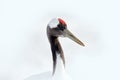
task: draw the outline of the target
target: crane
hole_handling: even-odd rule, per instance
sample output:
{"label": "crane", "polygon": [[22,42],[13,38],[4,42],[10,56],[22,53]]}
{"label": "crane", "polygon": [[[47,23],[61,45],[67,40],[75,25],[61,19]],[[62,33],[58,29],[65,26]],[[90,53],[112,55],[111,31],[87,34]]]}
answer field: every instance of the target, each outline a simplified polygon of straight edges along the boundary
{"label": "crane", "polygon": [[50,45],[52,53],[53,67],[53,71],[51,76],[51,72],[47,72],[35,75],[33,75],[29,77],[26,79],[24,80],[72,80],[70,76],[66,73],[65,68],[65,59],[64,54],[62,48],[58,39],[58,37],[67,37],[74,41],[82,46],[86,46],[82,43],[84,42],[82,42],[76,37],[67,29],[67,25],[64,20],[63,20],[60,18],[54,18],[48,23],[47,28],[47,36],[50,43]]}
{"label": "crane", "polygon": [[53,63],[53,73],[52,74],[54,75],[56,67],[57,62],[57,58],[61,58],[62,61],[64,66],[65,66],[65,59],[64,54],[62,48],[58,39],[58,37],[67,37],[74,41],[82,46],[86,46],[82,43],[84,42],[82,42],[76,37],[67,29],[67,25],[64,20],[63,20],[60,18],[54,18],[48,23],[47,28],[47,33],[48,39],[50,43],[52,53]]}

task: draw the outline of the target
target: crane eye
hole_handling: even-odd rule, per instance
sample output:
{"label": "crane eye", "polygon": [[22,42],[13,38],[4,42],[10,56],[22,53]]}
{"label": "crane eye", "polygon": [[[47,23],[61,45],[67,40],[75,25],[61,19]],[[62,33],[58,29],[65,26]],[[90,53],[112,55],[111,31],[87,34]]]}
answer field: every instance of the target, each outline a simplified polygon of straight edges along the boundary
{"label": "crane eye", "polygon": [[63,31],[65,29],[67,28],[63,25],[61,24],[58,24],[58,28]]}

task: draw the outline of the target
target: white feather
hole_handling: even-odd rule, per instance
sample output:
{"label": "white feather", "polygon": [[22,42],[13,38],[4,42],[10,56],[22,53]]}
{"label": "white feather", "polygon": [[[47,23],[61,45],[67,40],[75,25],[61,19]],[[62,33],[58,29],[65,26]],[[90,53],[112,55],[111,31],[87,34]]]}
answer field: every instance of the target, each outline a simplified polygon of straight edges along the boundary
{"label": "white feather", "polygon": [[58,18],[53,18],[48,24],[48,26],[51,28],[53,28],[57,27],[58,23],[59,24]]}
{"label": "white feather", "polygon": [[72,79],[67,73],[65,70],[63,63],[60,57],[60,55],[57,55],[57,61],[55,74],[52,76],[52,70],[50,73],[50,71],[39,74],[33,75],[30,76],[23,80],[72,80]]}

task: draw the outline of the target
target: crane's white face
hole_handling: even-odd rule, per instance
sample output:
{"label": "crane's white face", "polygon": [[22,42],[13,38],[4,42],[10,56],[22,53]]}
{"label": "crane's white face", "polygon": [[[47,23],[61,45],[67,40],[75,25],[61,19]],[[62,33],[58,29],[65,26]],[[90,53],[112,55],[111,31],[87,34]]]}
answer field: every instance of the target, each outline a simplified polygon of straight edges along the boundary
{"label": "crane's white face", "polygon": [[51,20],[48,24],[49,27],[52,28],[56,28],[59,23],[59,22],[57,18],[55,18]]}
{"label": "crane's white face", "polygon": [[53,36],[59,37],[60,36],[64,37],[62,36],[64,36],[64,31],[67,27],[66,23],[61,19],[59,18],[55,18],[53,19],[48,23],[49,33],[50,34]]}
{"label": "crane's white face", "polygon": [[67,25],[66,24],[62,19],[58,18],[55,18],[53,19],[48,23],[47,32],[48,36],[53,36],[57,37],[62,36],[63,37],[67,37],[71,39],[77,43],[83,46],[85,45],[77,38],[67,29]]}
{"label": "crane's white face", "polygon": [[61,30],[66,28],[67,26],[65,22],[66,21],[64,21],[60,18],[55,18],[51,20],[48,24],[48,25],[51,29],[55,28],[59,28]]}

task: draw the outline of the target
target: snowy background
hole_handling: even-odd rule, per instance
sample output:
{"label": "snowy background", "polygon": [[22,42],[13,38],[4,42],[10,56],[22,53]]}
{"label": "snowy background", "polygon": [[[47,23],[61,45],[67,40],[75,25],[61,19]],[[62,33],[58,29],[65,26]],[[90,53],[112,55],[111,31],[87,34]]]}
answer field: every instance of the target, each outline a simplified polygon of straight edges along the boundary
{"label": "snowy background", "polygon": [[23,80],[31,75],[40,74],[40,73],[52,70],[52,58],[49,43],[47,39],[46,32],[46,28],[47,24],[52,18],[56,17],[60,17],[66,21],[69,30],[75,34],[80,40],[84,42],[86,46],[82,47],[70,40],[65,38],[60,38],[61,43],[65,54],[66,62],[66,72],[71,76],[73,80],[120,80],[120,52],[119,48],[120,42],[120,35],[119,37],[120,31],[120,4],[119,0],[1,0],[0,3],[0,80]]}

